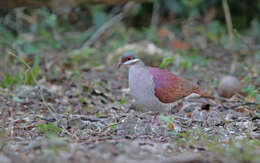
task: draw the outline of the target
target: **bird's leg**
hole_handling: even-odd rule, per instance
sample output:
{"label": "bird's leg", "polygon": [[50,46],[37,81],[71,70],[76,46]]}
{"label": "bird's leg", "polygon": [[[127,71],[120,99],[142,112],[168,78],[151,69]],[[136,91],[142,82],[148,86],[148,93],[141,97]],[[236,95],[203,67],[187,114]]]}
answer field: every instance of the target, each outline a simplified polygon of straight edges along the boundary
{"label": "bird's leg", "polygon": [[183,101],[179,101],[173,108],[172,112],[173,114],[178,112],[182,109],[183,105]]}
{"label": "bird's leg", "polygon": [[157,124],[158,123],[158,119],[157,118],[160,113],[158,111],[154,116],[152,122],[152,124]]}
{"label": "bird's leg", "polygon": [[169,113],[172,114],[174,114],[178,112],[182,109],[183,105],[183,100],[180,100],[176,102],[172,104],[171,104]]}

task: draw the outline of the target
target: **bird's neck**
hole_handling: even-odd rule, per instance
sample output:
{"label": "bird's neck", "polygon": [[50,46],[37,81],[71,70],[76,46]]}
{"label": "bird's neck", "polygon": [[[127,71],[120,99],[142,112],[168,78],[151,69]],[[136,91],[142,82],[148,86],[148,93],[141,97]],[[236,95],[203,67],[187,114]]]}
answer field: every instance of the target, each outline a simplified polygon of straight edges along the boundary
{"label": "bird's neck", "polygon": [[141,76],[150,75],[150,74],[146,66],[143,62],[138,62],[138,63],[131,65],[130,64],[129,71],[129,76],[139,76],[139,75]]}

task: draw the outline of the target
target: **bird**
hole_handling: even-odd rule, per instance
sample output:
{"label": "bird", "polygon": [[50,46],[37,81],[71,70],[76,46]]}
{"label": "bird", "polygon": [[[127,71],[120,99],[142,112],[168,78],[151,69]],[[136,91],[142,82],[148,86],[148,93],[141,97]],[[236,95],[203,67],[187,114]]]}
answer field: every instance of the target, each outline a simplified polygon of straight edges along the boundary
{"label": "bird", "polygon": [[126,64],[129,68],[128,77],[128,82],[130,90],[130,93],[135,100],[137,106],[142,108],[144,110],[148,111],[148,110],[152,111],[157,112],[154,117],[154,121],[160,112],[166,112],[170,110],[174,105],[174,103],[194,93],[200,95],[200,97],[214,99],[215,97],[201,91],[198,86],[192,83],[192,82],[172,73],[168,70],[162,69],[155,67],[150,67],[145,65],[138,57],[136,53],[132,51],[128,51],[122,55],[121,59],[118,65],[118,69]]}

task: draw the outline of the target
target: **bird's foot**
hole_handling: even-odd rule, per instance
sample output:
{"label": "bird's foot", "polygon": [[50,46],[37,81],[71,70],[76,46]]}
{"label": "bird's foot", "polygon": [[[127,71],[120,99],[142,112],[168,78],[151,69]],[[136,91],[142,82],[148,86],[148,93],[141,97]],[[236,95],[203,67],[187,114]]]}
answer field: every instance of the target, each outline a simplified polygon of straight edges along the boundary
{"label": "bird's foot", "polygon": [[152,125],[157,124],[159,123],[158,118],[157,118],[159,114],[159,112],[157,112],[154,116],[152,121]]}
{"label": "bird's foot", "polygon": [[183,102],[182,101],[180,102],[175,105],[171,107],[170,113],[173,114],[174,114],[180,111],[183,107]]}

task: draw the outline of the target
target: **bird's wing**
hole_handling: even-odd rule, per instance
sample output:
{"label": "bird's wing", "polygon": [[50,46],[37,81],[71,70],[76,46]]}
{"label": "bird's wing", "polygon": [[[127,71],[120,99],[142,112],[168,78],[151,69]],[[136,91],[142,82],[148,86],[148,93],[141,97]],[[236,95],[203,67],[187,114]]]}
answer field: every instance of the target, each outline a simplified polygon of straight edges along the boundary
{"label": "bird's wing", "polygon": [[152,74],[154,82],[155,88],[155,94],[158,99],[162,102],[166,103],[170,103],[176,101],[189,95],[193,92],[193,91],[198,89],[198,87],[191,82],[178,76],[173,74],[170,72],[166,70],[161,69],[152,67],[148,67],[148,71]]}

